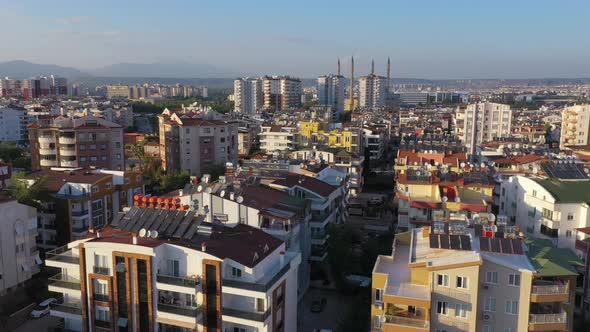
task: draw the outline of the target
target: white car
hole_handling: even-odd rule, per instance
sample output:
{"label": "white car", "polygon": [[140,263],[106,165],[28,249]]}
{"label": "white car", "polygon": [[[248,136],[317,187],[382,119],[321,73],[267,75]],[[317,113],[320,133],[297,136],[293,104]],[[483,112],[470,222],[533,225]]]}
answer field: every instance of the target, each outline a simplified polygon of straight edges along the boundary
{"label": "white car", "polygon": [[57,300],[54,298],[48,298],[37,305],[30,315],[33,318],[40,318],[46,315],[50,312],[51,308],[50,306],[53,304],[57,303]]}

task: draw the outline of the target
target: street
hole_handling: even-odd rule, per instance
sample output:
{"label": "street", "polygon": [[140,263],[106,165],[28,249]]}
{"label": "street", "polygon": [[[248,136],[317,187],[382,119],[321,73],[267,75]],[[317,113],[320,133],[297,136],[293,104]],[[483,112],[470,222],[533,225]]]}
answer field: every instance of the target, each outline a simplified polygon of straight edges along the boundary
{"label": "street", "polygon": [[[330,329],[336,332],[338,329],[338,324],[341,319],[348,311],[348,307],[353,304],[354,296],[346,296],[341,294],[335,290],[326,290],[310,288],[299,305],[298,320],[298,332],[312,332],[316,329]],[[312,300],[317,298],[325,298],[327,304],[321,313],[314,313],[310,311]]]}

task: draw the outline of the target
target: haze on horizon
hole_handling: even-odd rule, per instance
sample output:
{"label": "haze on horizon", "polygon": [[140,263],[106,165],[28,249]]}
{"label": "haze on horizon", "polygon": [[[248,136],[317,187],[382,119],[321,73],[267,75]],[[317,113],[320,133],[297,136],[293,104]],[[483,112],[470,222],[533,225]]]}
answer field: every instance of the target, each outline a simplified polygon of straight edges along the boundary
{"label": "haze on horizon", "polygon": [[140,2],[103,0],[99,2],[73,1],[52,2],[24,0],[1,5],[0,20],[11,31],[3,34],[0,50],[0,61],[21,60],[65,66],[88,70],[116,63],[182,62],[209,65],[226,72],[254,74],[288,74],[303,77],[314,77],[320,74],[335,72],[337,59],[341,58],[344,75],[349,75],[350,56],[354,54],[357,74],[367,73],[374,57],[377,72],[384,74],[387,58],[391,57],[393,78],[402,77],[441,79],[448,78],[505,78],[590,77],[590,39],[588,35],[587,17],[590,13],[590,1],[463,1],[298,1],[290,3],[274,1],[144,1]]}

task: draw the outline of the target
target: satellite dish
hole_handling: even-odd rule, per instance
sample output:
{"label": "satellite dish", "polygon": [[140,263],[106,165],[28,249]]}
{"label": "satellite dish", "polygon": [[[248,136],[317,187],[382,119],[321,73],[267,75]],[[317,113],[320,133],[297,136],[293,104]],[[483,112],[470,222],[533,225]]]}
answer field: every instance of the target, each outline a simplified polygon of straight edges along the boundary
{"label": "satellite dish", "polygon": [[419,164],[416,162],[414,162],[414,166],[417,166]]}
{"label": "satellite dish", "polygon": [[243,201],[243,197],[242,196],[238,196],[236,199],[236,200],[238,203],[242,203]]}
{"label": "satellite dish", "polygon": [[198,185],[197,188],[197,192],[201,192],[203,189],[201,185]]}
{"label": "satellite dish", "polygon": [[156,238],[157,238],[159,234],[157,230],[153,230],[152,232],[151,230],[150,237],[155,239]]}
{"label": "satellite dish", "polygon": [[439,166],[439,162],[437,160],[435,163],[435,166]]}
{"label": "satellite dish", "polygon": [[457,197],[453,200],[458,203],[461,202],[461,201],[460,197]]}
{"label": "satellite dish", "polygon": [[205,191],[205,192],[210,194],[212,191],[213,190],[209,187],[207,187]]}
{"label": "satellite dish", "polygon": [[443,196],[442,199],[443,202],[447,202],[448,201],[448,197],[447,196]]}
{"label": "satellite dish", "polygon": [[588,174],[590,174],[590,169],[586,168],[584,168],[584,172]]}
{"label": "satellite dish", "polygon": [[460,167],[463,168],[464,168],[466,164],[463,162],[461,162]]}
{"label": "satellite dish", "polygon": [[151,237],[151,232],[149,229],[146,234],[146,237]]}
{"label": "satellite dish", "polygon": [[225,190],[222,190],[220,193],[220,197],[224,197],[225,195]]}
{"label": "satellite dish", "polygon": [[140,237],[145,237],[147,233],[147,230],[145,228],[141,228],[143,229],[140,229],[139,234]]}
{"label": "satellite dish", "polygon": [[490,213],[488,217],[488,220],[492,222],[494,222],[496,219],[495,215],[492,213]]}

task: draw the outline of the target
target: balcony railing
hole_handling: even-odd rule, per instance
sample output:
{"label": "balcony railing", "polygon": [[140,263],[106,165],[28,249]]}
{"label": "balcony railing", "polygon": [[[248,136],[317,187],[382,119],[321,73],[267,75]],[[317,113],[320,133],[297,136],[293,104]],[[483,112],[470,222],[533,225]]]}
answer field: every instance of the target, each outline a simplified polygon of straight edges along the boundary
{"label": "balcony railing", "polygon": [[108,329],[110,329],[111,325],[109,321],[95,320],[95,326],[99,328]]}
{"label": "balcony railing", "polygon": [[[79,256],[74,255],[73,251],[66,246],[63,246],[46,252],[46,259],[53,261],[70,263],[75,264],[79,264]],[[51,244],[49,240],[45,240],[46,244]]]}
{"label": "balcony railing", "polygon": [[187,287],[191,287],[193,288],[200,283],[199,279],[170,276],[161,274],[157,274],[157,282],[173,285]]}
{"label": "balcony railing", "polygon": [[530,314],[529,323],[534,324],[556,323],[566,323],[567,317],[566,312],[561,312],[563,313],[541,314]]}
{"label": "balcony railing", "polygon": [[430,327],[429,321],[422,319],[402,317],[395,316],[385,315],[385,322],[386,324],[390,324],[420,328],[428,330]]}
{"label": "balcony railing", "polygon": [[72,216],[76,216],[76,217],[80,216],[84,216],[88,215],[89,211],[90,210],[81,210],[79,211],[72,211],[71,214]]}
{"label": "balcony railing", "polygon": [[287,263],[268,281],[265,284],[261,283],[247,282],[238,280],[228,279],[222,279],[222,285],[225,287],[230,287],[239,288],[247,290],[257,291],[262,292],[266,292],[290,269],[290,265],[291,264]]}
{"label": "balcony railing", "polygon": [[199,306],[195,307],[189,306],[179,306],[168,304],[162,303],[158,303],[158,311],[166,312],[168,313],[191,317],[196,317],[198,314],[200,310]]}
{"label": "balcony railing", "polygon": [[533,285],[532,288],[532,293],[535,294],[548,295],[563,294],[567,294],[568,292],[568,286],[566,285]]}
{"label": "balcony railing", "polygon": [[82,310],[81,309],[81,303],[60,303],[52,305],[51,310],[55,311],[68,313],[70,314],[81,315]]}
{"label": "balcony railing", "polygon": [[263,322],[269,317],[271,312],[269,307],[265,312],[253,312],[236,309],[223,307],[222,310],[222,314],[225,315],[254,321]]}
{"label": "balcony railing", "polygon": [[68,289],[79,290],[81,289],[80,285],[80,281],[81,280],[70,277],[65,276],[61,273],[58,273],[58,274],[52,277],[48,278],[49,282],[49,285],[57,287],[68,288]]}
{"label": "balcony railing", "polygon": [[93,293],[93,297],[95,301],[105,302],[109,302],[109,296],[105,294],[99,294],[95,293],[94,295]]}
{"label": "balcony railing", "polygon": [[93,269],[94,273],[97,274],[106,275],[110,275],[110,269],[108,267],[94,266]]}

